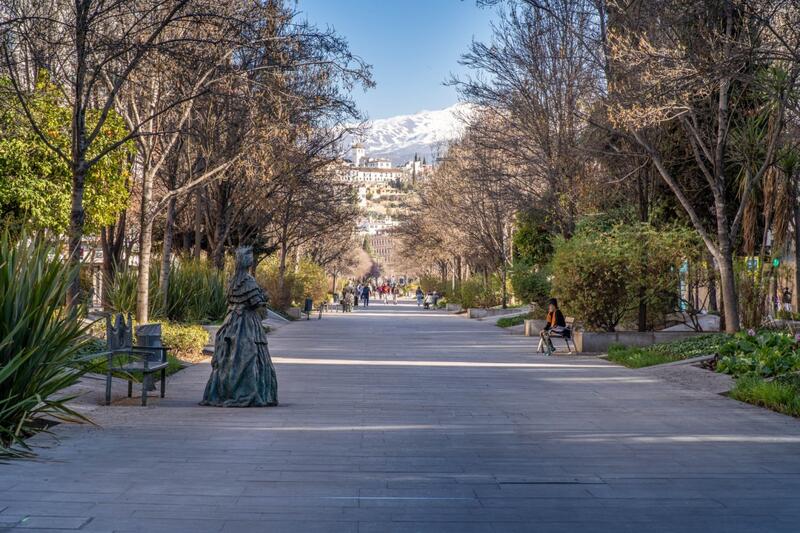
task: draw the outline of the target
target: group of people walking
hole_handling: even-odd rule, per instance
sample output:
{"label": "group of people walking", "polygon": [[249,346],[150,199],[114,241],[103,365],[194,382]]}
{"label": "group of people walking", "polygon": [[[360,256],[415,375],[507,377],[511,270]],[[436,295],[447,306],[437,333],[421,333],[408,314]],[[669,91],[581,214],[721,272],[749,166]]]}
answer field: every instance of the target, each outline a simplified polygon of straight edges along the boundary
{"label": "group of people walking", "polygon": [[425,309],[436,308],[438,304],[438,300],[442,297],[437,291],[428,291],[426,294],[419,286],[416,290],[415,295],[418,307],[422,306]]}
{"label": "group of people walking", "polygon": [[369,306],[371,298],[376,297],[383,301],[384,304],[392,303],[396,305],[401,294],[401,288],[396,284],[385,283],[380,284],[360,283],[354,285],[350,283],[343,288],[341,298],[343,305],[345,311],[350,311],[354,307],[358,307],[359,303],[365,307]]}

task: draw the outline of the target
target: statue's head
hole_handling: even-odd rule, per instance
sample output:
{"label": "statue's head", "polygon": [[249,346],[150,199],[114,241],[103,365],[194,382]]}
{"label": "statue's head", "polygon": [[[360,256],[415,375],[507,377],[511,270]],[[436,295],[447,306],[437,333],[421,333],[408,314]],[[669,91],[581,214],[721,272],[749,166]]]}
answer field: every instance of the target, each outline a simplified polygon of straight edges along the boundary
{"label": "statue's head", "polygon": [[238,271],[247,270],[251,268],[254,261],[253,257],[252,248],[248,246],[237,248],[236,253],[236,268]]}

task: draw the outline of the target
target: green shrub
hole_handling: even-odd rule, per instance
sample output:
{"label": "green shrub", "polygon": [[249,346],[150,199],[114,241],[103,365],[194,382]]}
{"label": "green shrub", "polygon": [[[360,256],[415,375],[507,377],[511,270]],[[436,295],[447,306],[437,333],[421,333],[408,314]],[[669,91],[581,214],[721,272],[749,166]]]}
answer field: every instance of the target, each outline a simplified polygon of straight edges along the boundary
{"label": "green shrub", "polygon": [[678,270],[685,259],[696,257],[699,249],[694,235],[683,228],[657,229],[647,224],[624,224],[609,230],[598,230],[592,225],[587,225],[569,240],[557,239],[552,265],[553,279],[553,292],[559,299],[565,312],[578,318],[591,330],[614,331],[620,323],[631,319],[640,302],[646,304],[651,327],[676,307],[678,290]]}
{"label": "green shrub", "polygon": [[218,270],[206,261],[190,260],[183,260],[173,264],[170,270],[170,278],[168,287],[167,308],[162,315],[174,322],[208,323],[221,321],[225,316],[227,309],[225,272]]}
{"label": "green shrub", "polygon": [[797,321],[800,320],[800,313],[796,312],[790,312],[783,310],[779,310],[776,314],[776,319]]}
{"label": "green shrub", "polygon": [[608,359],[612,361],[630,368],[638,368],[687,359],[700,356],[716,354],[729,337],[724,334],[707,334],[709,335],[694,336],[677,341],[655,344],[651,346],[638,348],[634,347],[627,347],[617,344],[613,345],[609,348]]}
{"label": "green shrub", "polygon": [[81,421],[86,419],[65,404],[71,398],[59,397],[58,393],[78,381],[83,372],[77,367],[81,349],[88,339],[79,311],[64,307],[68,287],[77,271],[65,265],[61,258],[58,248],[38,238],[30,238],[24,234],[14,243],[6,232],[0,239],[0,454],[20,456],[31,453],[23,440],[40,428],[41,418],[46,416],[68,421]]}
{"label": "green shrub", "polygon": [[494,280],[490,277],[490,283],[487,287],[478,275],[462,282],[459,293],[461,305],[465,308],[488,308],[501,304],[501,296],[499,292],[499,284],[492,283]]}
{"label": "green shrub", "polygon": [[110,310],[116,313],[129,314],[134,314],[136,310],[137,274],[134,268],[121,267],[116,270],[113,277],[104,281],[105,285],[107,302]]}
{"label": "green shrub", "polygon": [[419,286],[425,293],[435,291],[441,294],[447,292],[447,289],[451,287],[447,281],[443,281],[440,277],[434,276],[421,276],[419,282]]}
{"label": "green shrub", "polygon": [[767,377],[775,376],[795,371],[800,370],[800,355],[796,339],[787,334],[779,332],[765,331],[757,333],[751,330],[747,332],[739,332],[721,346],[719,351],[720,357],[716,367],[717,371],[738,377],[748,375]]}
{"label": "green shrub", "polygon": [[306,259],[301,259],[296,269],[290,266],[286,269],[283,294],[281,294],[279,283],[279,256],[274,255],[259,264],[256,273],[257,282],[269,293],[271,306],[277,309],[286,309],[292,306],[302,306],[306,298],[312,298],[314,302],[325,301],[328,290],[328,284],[327,275],[322,267]]}
{"label": "green shrub", "polygon": [[533,312],[530,312],[525,314],[511,317],[504,317],[497,319],[496,326],[504,328],[522,325],[526,319],[530,319],[534,318]]}
{"label": "green shrub", "polygon": [[549,262],[553,253],[553,237],[545,214],[534,210],[518,212],[515,222],[515,229],[513,237],[514,263],[520,260],[532,266],[543,266]]}
{"label": "green shrub", "polygon": [[535,303],[544,309],[550,296],[552,287],[547,272],[541,269],[537,269],[534,265],[520,261],[514,265],[514,269],[511,278],[511,283],[513,290],[515,296],[525,303]]}
{"label": "green shrub", "polygon": [[[159,270],[151,267],[149,289],[149,315],[154,319],[166,319],[177,322],[198,322],[203,323],[216,322],[223,319],[227,309],[225,273],[216,269],[206,261],[184,260],[174,262],[171,268],[166,310],[164,306],[159,284]],[[118,269],[107,287],[107,299],[111,311],[126,314],[135,314],[138,273],[132,268],[124,267]]]}
{"label": "green shrub", "polygon": [[171,353],[175,355],[178,359],[195,360],[203,356],[203,349],[208,341],[208,333],[202,326],[196,325],[189,325],[166,323],[162,323],[162,341],[164,345],[171,348]]}

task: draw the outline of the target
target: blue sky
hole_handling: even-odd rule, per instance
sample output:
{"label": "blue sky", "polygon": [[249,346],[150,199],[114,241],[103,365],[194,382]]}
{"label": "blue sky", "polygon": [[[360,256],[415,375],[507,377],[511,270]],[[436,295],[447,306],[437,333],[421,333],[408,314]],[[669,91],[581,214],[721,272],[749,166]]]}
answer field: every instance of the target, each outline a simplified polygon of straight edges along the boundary
{"label": "blue sky", "polygon": [[311,22],[323,27],[330,26],[347,39],[353,52],[373,66],[373,76],[377,86],[366,93],[360,90],[354,95],[362,110],[372,119],[445,108],[459,101],[455,89],[441,85],[452,73],[459,74],[464,70],[457,62],[461,54],[466,51],[472,39],[488,40],[490,33],[489,21],[494,15],[492,10],[477,7],[474,0],[299,0],[297,9]]}

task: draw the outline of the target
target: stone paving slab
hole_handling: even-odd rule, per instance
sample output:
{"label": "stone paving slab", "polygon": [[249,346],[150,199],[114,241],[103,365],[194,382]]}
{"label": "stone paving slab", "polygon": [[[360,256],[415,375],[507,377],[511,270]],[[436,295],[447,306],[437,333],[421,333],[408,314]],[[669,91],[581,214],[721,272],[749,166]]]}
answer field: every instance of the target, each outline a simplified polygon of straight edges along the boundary
{"label": "stone paving slab", "polygon": [[210,367],[201,363],[170,378],[167,399],[153,398],[147,409],[134,405],[96,406],[90,413],[102,427],[63,425],[56,427],[57,442],[43,434],[31,441],[40,446],[38,460],[0,464],[0,531],[132,531],[251,532],[534,531],[729,532],[797,531],[800,516],[800,425],[796,420],[650,374],[626,369],[592,357],[545,357],[534,354],[530,339],[509,335],[495,325],[405,304],[329,314],[322,320],[295,322],[269,336],[279,378],[280,407],[263,409],[218,409],[198,405]]}

